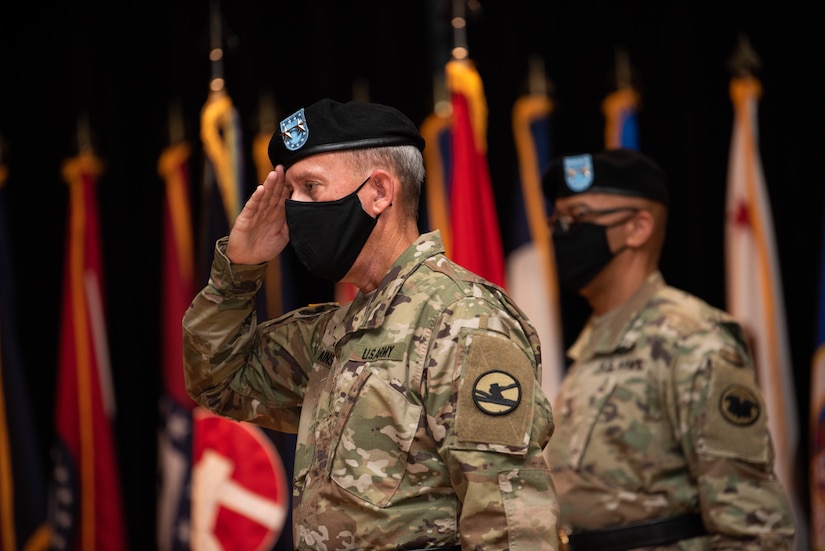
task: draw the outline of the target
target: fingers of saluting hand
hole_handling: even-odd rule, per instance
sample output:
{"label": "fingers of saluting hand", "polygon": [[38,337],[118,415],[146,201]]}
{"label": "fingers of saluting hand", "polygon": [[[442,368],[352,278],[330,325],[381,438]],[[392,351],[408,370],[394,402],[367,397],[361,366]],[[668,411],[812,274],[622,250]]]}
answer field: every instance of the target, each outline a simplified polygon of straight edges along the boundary
{"label": "fingers of saluting hand", "polygon": [[270,260],[279,254],[288,241],[288,230],[286,226],[285,203],[288,193],[285,183],[283,167],[279,166],[269,173],[263,183],[258,186],[247,201],[242,211],[238,216],[231,230],[226,250],[226,254],[233,263],[253,264]]}
{"label": "fingers of saluting hand", "polygon": [[286,185],[285,178],[282,165],[278,165],[275,170],[271,171],[261,185],[264,189],[265,197],[268,198],[266,202],[267,207],[282,213],[284,208],[285,200],[289,197],[290,193],[289,189]]}
{"label": "fingers of saluting hand", "polygon": [[288,196],[288,190],[286,186],[282,166],[280,165],[274,170],[269,172],[263,183],[259,184],[245,205],[245,209],[250,216],[267,216],[271,217],[276,216],[283,215],[283,211],[285,200]]}

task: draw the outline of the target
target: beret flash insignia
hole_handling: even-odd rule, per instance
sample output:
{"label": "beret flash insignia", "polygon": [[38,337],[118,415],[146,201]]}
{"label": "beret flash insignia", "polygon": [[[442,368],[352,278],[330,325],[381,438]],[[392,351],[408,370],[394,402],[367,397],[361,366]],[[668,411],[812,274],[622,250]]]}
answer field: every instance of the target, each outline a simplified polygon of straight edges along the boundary
{"label": "beret flash insignia", "polygon": [[564,176],[567,187],[575,192],[580,192],[591,186],[593,181],[593,162],[590,154],[581,154],[583,155],[568,156],[563,159],[564,167]]}
{"label": "beret flash insignia", "polygon": [[287,149],[293,151],[299,149],[307,142],[309,135],[309,128],[305,118],[304,108],[302,108],[280,122],[280,134]]}

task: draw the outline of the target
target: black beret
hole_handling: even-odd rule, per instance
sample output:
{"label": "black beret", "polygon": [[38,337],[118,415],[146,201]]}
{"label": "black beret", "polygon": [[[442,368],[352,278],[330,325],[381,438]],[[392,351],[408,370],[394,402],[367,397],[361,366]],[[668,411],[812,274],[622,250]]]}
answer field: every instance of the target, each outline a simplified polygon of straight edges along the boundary
{"label": "black beret", "polygon": [[328,99],[323,99],[297,111],[280,122],[269,143],[268,153],[273,166],[283,164],[285,169],[301,159],[320,153],[345,150],[402,145],[414,145],[422,152],[426,143],[411,120],[395,108],[381,104],[353,101],[343,103]]}
{"label": "black beret", "polygon": [[657,201],[667,205],[669,198],[665,174],[659,165],[648,157],[634,150],[621,148],[592,153],[566,155],[555,160],[543,176],[542,185],[545,196],[551,202],[557,199],[587,192],[606,193],[641,197]]}

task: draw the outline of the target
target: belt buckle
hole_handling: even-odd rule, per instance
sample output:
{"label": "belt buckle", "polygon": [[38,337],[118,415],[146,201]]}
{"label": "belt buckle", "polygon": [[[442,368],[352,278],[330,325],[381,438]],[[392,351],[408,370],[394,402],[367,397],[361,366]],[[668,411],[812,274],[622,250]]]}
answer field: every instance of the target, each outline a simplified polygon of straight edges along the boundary
{"label": "belt buckle", "polygon": [[566,525],[558,529],[559,543],[559,551],[571,551],[569,544],[569,536],[572,532],[572,529]]}

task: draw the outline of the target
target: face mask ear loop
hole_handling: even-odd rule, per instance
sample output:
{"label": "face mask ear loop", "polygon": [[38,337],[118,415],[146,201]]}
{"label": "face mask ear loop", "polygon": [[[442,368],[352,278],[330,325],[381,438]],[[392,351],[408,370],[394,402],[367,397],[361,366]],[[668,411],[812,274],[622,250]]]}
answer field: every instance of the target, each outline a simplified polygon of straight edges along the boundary
{"label": "face mask ear loop", "polygon": [[[634,208],[634,212],[630,215],[624,219],[605,226],[604,227],[609,229],[626,223],[632,219],[638,213],[639,209]],[[621,246],[615,251],[612,251],[613,258],[614,257],[628,249],[629,249],[629,245],[625,244]]]}

